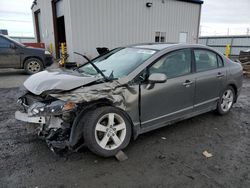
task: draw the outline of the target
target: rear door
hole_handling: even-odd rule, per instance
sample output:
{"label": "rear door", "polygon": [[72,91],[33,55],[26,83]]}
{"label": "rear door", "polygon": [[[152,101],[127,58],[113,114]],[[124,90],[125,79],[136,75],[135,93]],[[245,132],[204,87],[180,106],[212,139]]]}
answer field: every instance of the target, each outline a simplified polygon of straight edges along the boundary
{"label": "rear door", "polygon": [[0,37],[0,68],[20,68],[20,56],[18,47],[14,48],[11,48],[11,41],[8,40],[1,36]]}
{"label": "rear door", "polygon": [[216,53],[212,51],[204,49],[194,49],[193,51],[195,62],[195,70],[196,68],[195,79],[196,84],[195,93],[195,99],[194,104],[195,110],[205,110],[214,107],[216,105],[220,95],[220,93],[224,84],[223,84],[226,80],[226,68],[224,68],[223,62],[221,57]]}
{"label": "rear door", "polygon": [[150,67],[148,69],[148,75],[155,73],[164,73],[167,77],[167,81],[164,83],[156,83],[152,88],[148,88],[148,83],[146,82],[141,85],[141,127],[148,128],[153,126],[156,127],[159,125],[175,119],[184,115],[192,112],[194,99],[195,84],[195,80],[192,72],[191,53],[191,49],[183,49],[177,51],[171,52],[162,57],[157,61]]}

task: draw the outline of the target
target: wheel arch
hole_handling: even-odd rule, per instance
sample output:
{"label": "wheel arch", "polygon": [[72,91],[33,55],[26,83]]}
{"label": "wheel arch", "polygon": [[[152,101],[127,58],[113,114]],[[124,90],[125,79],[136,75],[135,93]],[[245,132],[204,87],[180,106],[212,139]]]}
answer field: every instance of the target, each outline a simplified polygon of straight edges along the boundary
{"label": "wheel arch", "polygon": [[235,95],[234,103],[237,101],[238,91],[237,87],[235,83],[229,83],[228,86],[232,87],[234,89]]}
{"label": "wheel arch", "polygon": [[22,62],[22,68],[24,68],[25,62],[28,60],[33,58],[36,59],[40,60],[43,66],[43,68],[45,68],[44,63],[41,57],[35,56],[28,56],[24,58]]}
{"label": "wheel arch", "polygon": [[81,119],[82,118],[86,115],[88,115],[88,113],[97,108],[107,106],[111,106],[118,109],[119,110],[124,114],[130,123],[131,124],[131,128],[132,134],[131,136],[132,138],[135,133],[133,128],[134,126],[133,122],[131,118],[126,111],[116,106],[110,101],[107,99],[102,99],[100,100],[94,101],[86,104],[83,103],[82,105],[83,107],[79,112],[76,117],[73,123],[71,130],[69,142],[69,147],[73,148],[73,149],[77,148],[77,147],[79,143],[83,138],[83,125],[79,123]]}

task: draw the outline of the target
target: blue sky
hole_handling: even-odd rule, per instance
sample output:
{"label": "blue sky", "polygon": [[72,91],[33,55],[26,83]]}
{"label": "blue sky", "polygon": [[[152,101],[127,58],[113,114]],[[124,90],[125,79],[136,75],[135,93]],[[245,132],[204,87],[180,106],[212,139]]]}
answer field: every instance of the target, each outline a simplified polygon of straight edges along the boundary
{"label": "blue sky", "polygon": [[[250,28],[250,0],[204,0],[204,3],[202,7],[201,28],[201,35],[216,35],[237,34],[246,34],[248,28]],[[34,36],[32,17],[30,8],[33,0],[0,0],[0,29],[8,29],[10,35],[15,36]]]}

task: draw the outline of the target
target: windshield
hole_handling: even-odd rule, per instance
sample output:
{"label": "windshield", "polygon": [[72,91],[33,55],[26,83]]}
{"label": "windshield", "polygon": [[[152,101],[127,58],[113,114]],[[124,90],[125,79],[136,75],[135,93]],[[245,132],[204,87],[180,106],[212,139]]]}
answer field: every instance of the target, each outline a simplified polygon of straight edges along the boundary
{"label": "windshield", "polygon": [[[129,74],[149,58],[157,51],[145,49],[131,48],[121,48],[112,51],[100,57],[93,60],[92,62],[103,72],[106,77],[111,79],[120,78],[128,75]],[[85,64],[77,70],[81,73],[91,75],[96,75],[98,74],[91,64]]]}

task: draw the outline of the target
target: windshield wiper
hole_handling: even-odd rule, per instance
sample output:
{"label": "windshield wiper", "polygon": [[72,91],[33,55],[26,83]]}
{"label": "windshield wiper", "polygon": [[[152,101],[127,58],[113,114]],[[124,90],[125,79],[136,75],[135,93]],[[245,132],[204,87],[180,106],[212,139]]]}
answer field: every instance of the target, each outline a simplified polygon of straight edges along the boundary
{"label": "windshield wiper", "polygon": [[113,69],[112,71],[108,78],[109,80],[113,80],[114,78],[114,74],[112,73],[114,73]]}
{"label": "windshield wiper", "polygon": [[100,74],[102,75],[102,77],[106,80],[104,81],[108,81],[111,79],[108,79],[98,67],[86,56],[77,52],[73,52],[76,54],[84,58],[88,61],[87,63],[91,64],[96,71]]}

